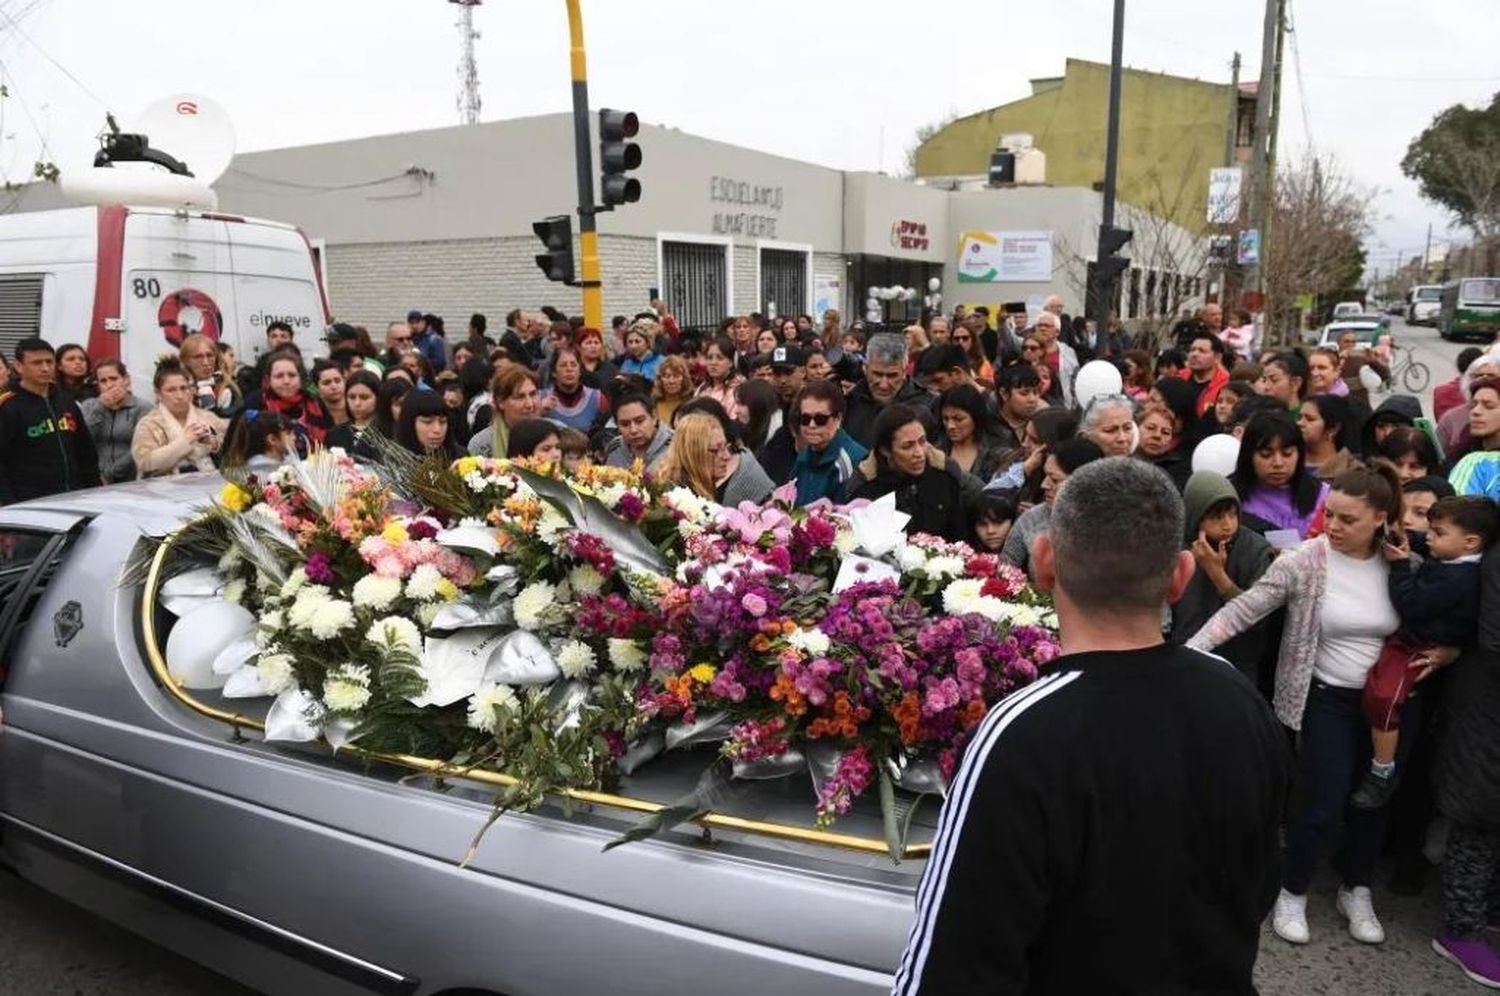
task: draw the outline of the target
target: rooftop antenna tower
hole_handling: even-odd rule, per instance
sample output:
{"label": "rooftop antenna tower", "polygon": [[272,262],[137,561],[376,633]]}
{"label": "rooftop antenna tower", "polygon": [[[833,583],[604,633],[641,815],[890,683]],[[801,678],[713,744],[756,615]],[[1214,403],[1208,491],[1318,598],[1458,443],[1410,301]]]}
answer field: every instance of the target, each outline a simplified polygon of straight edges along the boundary
{"label": "rooftop antenna tower", "polygon": [[475,41],[480,37],[473,24],[473,9],[481,4],[484,0],[448,0],[461,8],[461,17],[457,23],[461,40],[461,54],[457,69],[459,88],[456,102],[463,124],[469,125],[478,124],[481,106],[477,66],[475,55]]}

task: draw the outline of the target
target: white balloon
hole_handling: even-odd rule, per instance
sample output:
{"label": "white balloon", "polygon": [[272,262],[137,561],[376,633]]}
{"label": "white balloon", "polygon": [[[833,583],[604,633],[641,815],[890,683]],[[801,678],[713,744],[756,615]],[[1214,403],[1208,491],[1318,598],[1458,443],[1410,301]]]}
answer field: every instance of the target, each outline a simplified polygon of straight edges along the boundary
{"label": "white balloon", "polygon": [[927,285],[929,292],[935,293],[939,291],[941,287],[941,279],[934,277],[928,280]]}
{"label": "white balloon", "polygon": [[879,296],[880,288],[875,286],[867,287],[867,298],[875,298]]}
{"label": "white balloon", "polygon": [[206,603],[178,620],[168,637],[165,650],[169,671],[185,688],[198,690],[222,688],[229,675],[215,673],[214,662],[222,652],[238,641],[252,638],[256,621],[249,611],[234,603],[222,600]]}
{"label": "white balloon", "polygon": [[1192,472],[1211,471],[1227,476],[1233,474],[1237,464],[1240,446],[1240,441],[1230,434],[1217,434],[1208,437],[1201,441],[1194,450],[1191,459]]}
{"label": "white balloon", "polygon": [[879,309],[879,301],[877,297],[872,296],[867,299],[865,303],[867,310]]}
{"label": "white balloon", "polygon": [[1123,379],[1117,367],[1105,360],[1095,360],[1085,364],[1079,369],[1074,382],[1074,396],[1079,407],[1086,407],[1094,398],[1105,395],[1122,393]]}
{"label": "white balloon", "polygon": [[867,311],[866,316],[866,321],[873,323],[880,322],[883,318],[883,314],[879,308],[874,308]]}

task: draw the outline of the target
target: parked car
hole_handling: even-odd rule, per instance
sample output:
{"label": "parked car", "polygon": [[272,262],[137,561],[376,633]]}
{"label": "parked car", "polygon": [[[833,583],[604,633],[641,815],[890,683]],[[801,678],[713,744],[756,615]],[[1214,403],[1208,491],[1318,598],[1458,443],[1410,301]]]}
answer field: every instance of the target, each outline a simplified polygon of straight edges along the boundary
{"label": "parked car", "polygon": [[1362,314],[1347,318],[1334,320],[1323,327],[1316,340],[1316,345],[1337,347],[1339,338],[1344,332],[1352,330],[1356,333],[1359,347],[1375,345],[1381,335],[1389,335],[1388,321],[1384,315]]}
{"label": "parked car", "polygon": [[1355,301],[1347,301],[1335,304],[1332,314],[1332,320],[1338,320],[1344,318],[1348,318],[1360,315],[1365,311],[1365,307],[1361,302]]}
{"label": "parked car", "polygon": [[1440,310],[1443,288],[1441,284],[1415,286],[1408,292],[1406,318],[1409,325],[1436,325]]}
{"label": "parked car", "polygon": [[[370,758],[313,744],[268,744],[257,729],[268,700],[230,699],[177,686],[162,652],[177,619],[159,598],[163,554],[155,554],[148,573],[126,567],[223,483],[216,475],[185,475],[71,494],[0,508],[0,858],[24,878],[256,989],[272,993],[533,994],[871,994],[887,992],[909,928],[922,860],[894,863],[879,850],[879,807],[850,811],[832,836],[811,830],[810,788],[798,778],[758,784],[742,798],[741,821],[683,828],[606,852],[600,849],[650,807],[686,792],[705,762],[690,752],[652,762],[605,796],[499,818],[463,868],[459,863],[490,812],[492,789],[468,777],[433,778],[408,759]],[[935,806],[916,835],[931,835]]]}

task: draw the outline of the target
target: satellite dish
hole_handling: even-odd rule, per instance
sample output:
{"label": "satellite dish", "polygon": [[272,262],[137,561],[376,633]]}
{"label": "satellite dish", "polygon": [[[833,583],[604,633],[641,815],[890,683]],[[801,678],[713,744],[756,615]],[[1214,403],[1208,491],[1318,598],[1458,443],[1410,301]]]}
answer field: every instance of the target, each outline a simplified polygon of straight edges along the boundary
{"label": "satellite dish", "polygon": [[126,131],[146,135],[152,148],[169,154],[184,164],[194,178],[207,186],[216,181],[227,169],[235,151],[235,136],[231,122],[222,107],[210,99],[192,94],[177,94],[160,98],[152,103],[140,114],[127,122]]}

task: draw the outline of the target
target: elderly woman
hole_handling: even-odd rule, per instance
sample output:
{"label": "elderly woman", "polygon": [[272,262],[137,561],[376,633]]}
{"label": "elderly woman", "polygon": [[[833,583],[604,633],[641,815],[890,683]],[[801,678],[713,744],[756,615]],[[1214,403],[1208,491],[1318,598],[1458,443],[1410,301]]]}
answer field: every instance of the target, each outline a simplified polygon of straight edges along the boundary
{"label": "elderly woman", "polygon": [[195,407],[193,389],[186,372],[176,359],[168,359],[158,365],[153,381],[158,404],[138,421],[132,440],[131,449],[139,475],[143,478],[214,469],[213,456],[221,447],[227,422],[212,413]]}
{"label": "elderly woman", "polygon": [[1106,456],[1128,456],[1134,451],[1137,441],[1134,404],[1125,394],[1113,394],[1095,397],[1083,411],[1079,430],[1081,435],[1093,440]]}
{"label": "elderly woman", "polygon": [[915,407],[900,402],[885,407],[876,418],[873,427],[871,452],[845,484],[845,499],[862,498],[873,500],[894,492],[896,508],[910,516],[905,532],[933,534],[954,542],[967,540],[971,527],[962,494],[962,481],[942,452],[929,444],[923,419]]}

